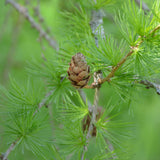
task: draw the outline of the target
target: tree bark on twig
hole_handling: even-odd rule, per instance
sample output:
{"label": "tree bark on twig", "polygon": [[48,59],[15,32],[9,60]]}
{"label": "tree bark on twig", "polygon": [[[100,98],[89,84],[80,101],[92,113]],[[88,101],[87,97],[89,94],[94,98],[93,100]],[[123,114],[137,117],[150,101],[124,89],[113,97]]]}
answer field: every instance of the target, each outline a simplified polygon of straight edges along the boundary
{"label": "tree bark on twig", "polygon": [[35,115],[38,111],[39,110],[44,106],[45,106],[47,101],[50,95],[51,96],[52,95],[54,91],[52,89],[51,91],[47,93],[40,103],[38,104],[38,108],[33,114],[34,117]]}
{"label": "tree bark on twig", "polygon": [[13,142],[5,153],[2,157],[2,160],[7,160],[8,157],[10,153],[15,147],[18,142],[19,142],[20,138],[17,139],[17,140]]}
{"label": "tree bark on twig", "polygon": [[54,49],[58,50],[58,46],[55,40],[51,37],[47,33],[41,26],[41,25],[36,22],[33,17],[31,17],[27,9],[28,8],[26,8],[23,6],[19,4],[13,0],[6,0],[6,4],[10,4],[21,14],[30,22],[33,28],[34,28],[40,33],[41,37],[44,37],[50,46]]}
{"label": "tree bark on twig", "polygon": [[160,95],[160,84],[158,84],[151,82],[147,80],[142,80],[138,83],[145,85],[147,89],[151,88],[155,89],[157,94]]}

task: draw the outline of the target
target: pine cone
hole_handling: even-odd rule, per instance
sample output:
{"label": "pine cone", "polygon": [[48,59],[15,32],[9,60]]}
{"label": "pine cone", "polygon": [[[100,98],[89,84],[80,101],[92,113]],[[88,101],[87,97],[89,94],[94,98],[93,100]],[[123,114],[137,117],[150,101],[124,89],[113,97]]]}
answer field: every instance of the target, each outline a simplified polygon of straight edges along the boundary
{"label": "pine cone", "polygon": [[87,64],[84,56],[82,53],[78,53],[72,57],[69,69],[68,68],[68,73],[69,79],[74,87],[78,88],[82,88],[86,85],[87,85],[88,82],[90,77],[89,72],[90,72],[90,68]]}

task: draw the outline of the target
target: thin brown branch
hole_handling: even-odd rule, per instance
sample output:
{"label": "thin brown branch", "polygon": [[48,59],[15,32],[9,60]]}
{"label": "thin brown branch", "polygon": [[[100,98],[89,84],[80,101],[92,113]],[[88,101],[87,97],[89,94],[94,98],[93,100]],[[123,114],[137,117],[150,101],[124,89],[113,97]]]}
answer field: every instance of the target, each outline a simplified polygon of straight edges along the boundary
{"label": "thin brown branch", "polygon": [[[142,40],[138,40],[140,41],[134,46],[132,46],[130,51],[128,52],[126,56],[124,56],[116,66],[113,66],[111,71],[105,78],[101,79],[99,79],[99,84],[102,84],[107,81],[110,82],[110,80],[113,76],[114,77],[115,72],[125,63],[128,58],[129,57],[133,54],[135,50],[137,50],[139,46],[143,43],[144,40],[140,37],[138,38]],[[153,34],[157,31],[160,30],[160,24],[152,30],[148,36],[152,35]],[[91,88],[95,88],[95,86],[93,85],[89,86],[85,86],[84,88],[89,88],[87,89]]]}
{"label": "thin brown branch", "polygon": [[100,83],[101,84],[105,82],[106,81],[108,81],[109,82],[112,77],[113,77],[115,72],[120,68],[123,63],[125,63],[125,62],[129,56],[131,56],[134,51],[135,50],[131,50],[118,64],[112,68],[112,70],[108,75],[108,76],[101,80]]}
{"label": "thin brown branch", "polygon": [[155,29],[150,32],[150,35],[152,35],[157,31],[160,29],[160,23]]}
{"label": "thin brown branch", "polygon": [[[120,68],[123,63],[125,63],[125,62],[129,56],[131,56],[134,51],[133,49],[124,57],[123,58],[116,66],[112,67],[112,69],[110,73],[109,72],[108,76],[102,79],[99,79],[98,84],[102,84],[107,81],[110,82],[110,80],[113,76],[114,78],[114,73]],[[89,86],[88,85],[83,88],[91,89],[95,88],[95,85],[91,84],[93,85]]]}
{"label": "thin brown branch", "polygon": [[40,25],[41,24],[39,24],[35,21],[33,17],[31,17],[27,9],[28,8],[26,8],[13,0],[6,0],[6,5],[7,3],[10,4],[21,14],[31,23],[32,27],[36,29],[40,34],[41,36],[45,38],[49,45],[53,48],[57,50],[58,48],[56,41],[51,37],[47,33]]}
{"label": "thin brown branch", "polygon": [[107,81],[110,82],[110,80],[113,76],[114,77],[115,72],[125,63],[129,56],[130,57],[133,53],[134,51],[138,49],[138,48],[141,44],[143,42],[142,38],[134,47],[131,47],[131,49],[129,53],[121,59],[119,63],[115,66],[113,67],[111,71],[108,75],[108,76],[103,79],[102,79],[98,82],[101,84]]}
{"label": "thin brown branch", "polygon": [[8,157],[11,152],[15,147],[18,142],[19,142],[20,138],[19,138],[13,142],[5,153],[2,157],[2,160],[7,160]]}
{"label": "thin brown branch", "polygon": [[[144,40],[140,37],[141,39],[135,46],[131,47],[131,49],[129,53],[124,57],[123,57],[119,63],[115,66],[113,67],[111,71],[108,75],[108,76],[101,80],[100,81],[99,83],[101,84],[105,82],[106,81],[108,81],[108,83],[113,76],[114,78],[114,73],[125,63],[129,56],[131,56],[134,51],[138,49],[138,47],[142,44]],[[156,32],[156,31],[160,29],[160,25],[159,25],[153,29],[150,33],[149,35],[151,35]]]}

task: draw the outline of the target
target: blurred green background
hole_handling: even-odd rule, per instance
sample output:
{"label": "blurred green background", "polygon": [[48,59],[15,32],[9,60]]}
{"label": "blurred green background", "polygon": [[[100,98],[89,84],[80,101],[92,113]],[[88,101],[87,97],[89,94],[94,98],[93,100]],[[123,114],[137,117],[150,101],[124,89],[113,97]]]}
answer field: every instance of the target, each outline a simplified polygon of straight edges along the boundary
{"label": "blurred green background", "polygon": [[[11,76],[18,80],[18,82],[24,82],[27,76],[25,69],[29,60],[33,57],[37,57],[38,58],[42,56],[42,54],[48,53],[52,53],[52,49],[44,39],[40,44],[39,40],[38,42],[39,34],[35,29],[30,26],[32,25],[10,5],[5,5],[5,0],[0,0],[0,84],[7,87],[9,82],[9,76]],[[139,128],[135,131],[135,137],[134,141],[129,141],[124,143],[130,143],[136,155],[134,159],[137,160],[160,160],[160,96],[152,89],[147,90],[143,86],[137,91],[137,95],[134,95],[134,99],[129,106],[124,106],[125,110],[129,110],[130,114],[129,115],[134,121]],[[40,0],[40,12],[44,19],[44,23],[42,25],[46,25],[49,27],[51,35],[60,43],[63,42],[63,35],[60,30],[62,23],[62,18],[60,13],[64,10],[71,10],[67,0]],[[121,38],[118,30],[113,20],[114,16],[114,11],[119,8],[123,1],[119,1],[119,5],[104,8],[106,15],[104,18],[104,23],[105,33],[111,35],[118,40]],[[101,89],[100,105],[105,105],[107,100],[114,94],[113,89],[105,86]],[[16,0],[20,3],[26,6],[33,17],[33,8],[37,6],[37,1],[28,0],[28,1]],[[0,125],[0,152],[4,152],[7,148],[7,142],[5,142],[2,136],[3,131],[3,127]],[[144,0],[150,9],[154,1],[155,0]],[[24,159],[33,159],[33,155],[29,152],[24,154],[29,156]],[[92,100],[91,94],[92,95],[91,91],[87,91],[87,94],[90,100]],[[21,159],[21,154],[16,155],[16,159]],[[116,95],[114,100],[112,101],[116,101]],[[105,91],[105,96],[102,95]],[[1,125],[1,116],[0,118],[0,123]],[[108,91],[106,94],[106,88]],[[128,159],[125,156],[124,159]],[[122,115],[125,117],[125,114]],[[25,3],[29,2],[29,4]]]}

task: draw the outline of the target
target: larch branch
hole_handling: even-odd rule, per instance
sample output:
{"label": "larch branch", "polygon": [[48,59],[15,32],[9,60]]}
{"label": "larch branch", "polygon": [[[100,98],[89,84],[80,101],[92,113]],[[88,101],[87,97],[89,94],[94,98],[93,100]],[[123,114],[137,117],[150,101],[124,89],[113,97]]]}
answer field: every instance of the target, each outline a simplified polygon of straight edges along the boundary
{"label": "larch branch", "polygon": [[[45,98],[43,99],[42,100],[38,105],[38,109],[34,112],[33,116],[36,116],[34,115],[39,112],[37,111],[42,108],[45,104],[47,101],[49,96],[52,95],[53,91],[50,91],[50,92],[46,94]],[[7,158],[11,152],[15,147],[15,146],[18,142],[20,138],[19,138],[13,142],[7,150],[4,155],[2,159],[3,160],[7,160]]]}
{"label": "larch branch", "polygon": [[[110,73],[104,78],[103,79],[99,79],[99,84],[102,84],[107,81],[110,82],[110,80],[113,76],[114,77],[115,72],[127,61],[128,57],[129,57],[133,54],[135,50],[137,50],[139,46],[143,43],[144,39],[141,37],[139,37],[139,40],[135,46],[131,46],[131,50],[121,59],[119,63],[117,63],[117,65],[112,67],[112,69]],[[159,30],[160,30],[160,24],[158,25],[152,30],[148,36],[152,35]],[[85,88],[95,88],[95,86],[93,85],[89,86],[85,86]]]}
{"label": "larch branch", "polygon": [[[110,82],[109,81],[111,80],[109,79],[113,77],[115,72],[125,63],[128,58],[129,57],[130,57],[135,50],[137,50],[138,47],[142,44],[144,40],[140,37],[141,39],[135,46],[131,47],[131,49],[129,53],[121,59],[119,63],[115,66],[113,67],[111,71],[108,75],[108,76],[101,80],[100,81],[99,83],[101,84],[105,82],[106,81]],[[160,29],[160,25],[159,25],[153,29],[150,33],[149,35],[151,35],[155,33],[156,31]]]}

